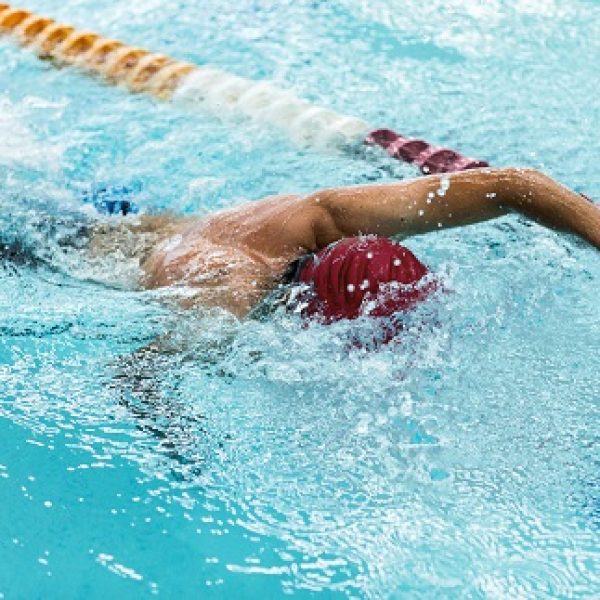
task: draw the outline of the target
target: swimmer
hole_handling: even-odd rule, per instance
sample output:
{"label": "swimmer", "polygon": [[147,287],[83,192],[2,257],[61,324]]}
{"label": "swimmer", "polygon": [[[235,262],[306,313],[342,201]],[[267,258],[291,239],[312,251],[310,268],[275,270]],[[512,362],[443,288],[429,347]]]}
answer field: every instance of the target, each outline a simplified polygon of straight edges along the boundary
{"label": "swimmer", "polygon": [[[143,274],[141,286],[147,290],[177,285],[191,292],[182,300],[185,306],[221,307],[240,317],[247,315],[283,281],[302,283],[310,292],[304,311],[327,322],[358,316],[368,299],[374,315],[387,315],[410,306],[427,295],[431,282],[422,284],[427,278],[427,269],[409,250],[390,240],[493,219],[511,212],[519,213],[550,228],[576,235],[600,250],[600,209],[586,198],[532,169],[495,169],[485,168],[387,184],[357,186],[322,190],[306,196],[289,195],[270,197],[202,218],[180,218],[161,215],[128,218],[127,230],[138,240],[139,259]],[[99,248],[110,240],[111,230],[109,225],[92,235],[90,246]],[[396,283],[398,289],[378,304],[377,295],[380,288]]]}

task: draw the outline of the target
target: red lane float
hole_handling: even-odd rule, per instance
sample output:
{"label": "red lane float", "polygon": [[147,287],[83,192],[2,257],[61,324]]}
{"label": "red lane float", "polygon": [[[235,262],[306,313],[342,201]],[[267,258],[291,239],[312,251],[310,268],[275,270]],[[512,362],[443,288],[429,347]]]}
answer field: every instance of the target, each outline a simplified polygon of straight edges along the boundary
{"label": "red lane float", "polygon": [[453,150],[434,146],[423,140],[408,138],[389,129],[379,129],[370,133],[365,140],[366,144],[379,146],[385,150],[392,158],[417,165],[424,174],[435,174],[453,172],[490,166],[486,161],[466,157]]}

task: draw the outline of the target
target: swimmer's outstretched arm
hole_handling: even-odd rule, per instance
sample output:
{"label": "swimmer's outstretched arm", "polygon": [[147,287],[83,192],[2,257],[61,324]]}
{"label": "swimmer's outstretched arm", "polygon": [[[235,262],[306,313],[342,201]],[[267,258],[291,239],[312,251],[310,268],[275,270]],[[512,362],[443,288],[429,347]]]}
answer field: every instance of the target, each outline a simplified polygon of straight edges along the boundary
{"label": "swimmer's outstretched arm", "polygon": [[352,187],[327,190],[313,194],[302,200],[311,216],[315,247],[322,247],[340,238],[361,233],[387,236],[420,234],[444,228],[466,225],[494,218],[512,211],[520,213],[548,227],[577,235],[600,249],[600,207],[534,169],[481,169],[390,184]]}

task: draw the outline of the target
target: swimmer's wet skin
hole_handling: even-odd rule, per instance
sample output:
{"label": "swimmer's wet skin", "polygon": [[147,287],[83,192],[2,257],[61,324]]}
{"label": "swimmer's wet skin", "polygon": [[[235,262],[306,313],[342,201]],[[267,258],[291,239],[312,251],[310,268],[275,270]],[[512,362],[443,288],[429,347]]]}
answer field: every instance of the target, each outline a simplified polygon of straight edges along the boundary
{"label": "swimmer's wet skin", "polygon": [[[194,289],[194,295],[185,299],[186,306],[202,305],[222,307],[239,316],[244,316],[278,285],[291,263],[308,254],[317,253],[343,239],[363,235],[403,238],[444,228],[462,226],[495,218],[510,212],[520,213],[550,228],[576,235],[600,249],[600,209],[586,199],[539,172],[529,169],[486,169],[481,169],[390,184],[349,187],[323,190],[304,197],[296,196],[271,197],[201,219],[172,220],[157,229],[163,232],[143,263],[145,287],[182,286]],[[353,300],[347,288],[336,295]],[[333,287],[346,280],[338,277],[327,284]],[[381,278],[381,283],[394,282],[390,275]],[[326,294],[318,299],[327,306],[329,299]],[[406,299],[399,295],[399,310]],[[421,277],[414,277],[412,283],[417,284]],[[302,281],[312,286],[310,277]],[[347,316],[358,316],[349,310]],[[319,286],[312,285],[316,294]]]}

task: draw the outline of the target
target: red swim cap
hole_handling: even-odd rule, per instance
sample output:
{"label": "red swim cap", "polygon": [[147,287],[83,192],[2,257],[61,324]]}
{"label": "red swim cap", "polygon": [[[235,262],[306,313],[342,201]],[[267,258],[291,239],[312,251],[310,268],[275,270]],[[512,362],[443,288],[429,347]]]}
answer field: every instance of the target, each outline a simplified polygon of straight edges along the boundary
{"label": "red swim cap", "polygon": [[430,271],[419,261],[410,250],[386,238],[371,236],[362,236],[341,240],[316,253],[303,264],[296,280],[311,287],[303,299],[307,303],[302,313],[310,317],[318,316],[328,323],[343,319],[354,319],[363,314],[380,317],[390,316],[399,311],[407,310],[426,297],[434,287],[432,283],[423,285],[421,281]]}

